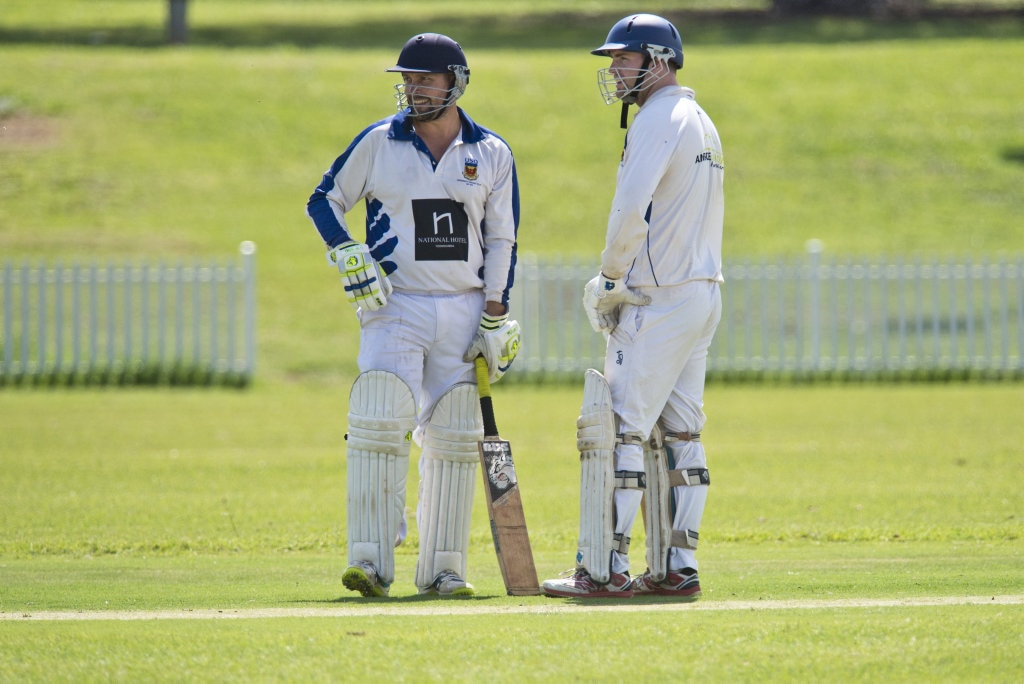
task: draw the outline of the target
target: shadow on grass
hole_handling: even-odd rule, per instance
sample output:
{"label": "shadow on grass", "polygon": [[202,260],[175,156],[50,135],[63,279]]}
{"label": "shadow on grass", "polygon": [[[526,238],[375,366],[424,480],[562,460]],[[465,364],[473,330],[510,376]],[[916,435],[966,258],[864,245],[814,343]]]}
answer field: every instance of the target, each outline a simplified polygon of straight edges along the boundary
{"label": "shadow on grass", "polygon": [[[288,46],[301,49],[330,48],[345,50],[392,47],[420,31],[439,31],[456,37],[467,49],[591,49],[622,14],[618,12],[554,12],[513,17],[470,13],[458,16],[439,15],[427,20],[421,19],[305,24],[274,24],[241,22],[229,25],[197,25],[188,27],[188,44],[194,46],[250,48]],[[707,45],[800,43],[814,44],[877,41],[969,38],[1015,40],[1024,37],[1024,9],[992,11],[929,11],[912,20],[874,20],[863,18],[826,16],[782,19],[760,11],[681,11],[665,13],[681,30],[686,44]],[[0,45],[30,45],[167,47],[166,25],[143,24],[105,25],[100,23],[73,27],[0,27]]]}

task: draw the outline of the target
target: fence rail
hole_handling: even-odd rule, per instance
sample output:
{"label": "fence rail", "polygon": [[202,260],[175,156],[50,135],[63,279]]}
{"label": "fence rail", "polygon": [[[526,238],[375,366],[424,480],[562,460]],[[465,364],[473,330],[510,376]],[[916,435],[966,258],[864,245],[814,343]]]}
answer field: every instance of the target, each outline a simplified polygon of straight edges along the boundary
{"label": "fence rail", "polygon": [[[724,268],[723,315],[708,361],[708,380],[807,379],[1024,379],[1024,261],[1021,257],[974,260],[911,259],[875,260],[827,257],[813,243],[807,254],[790,259],[732,260]],[[517,363],[519,375],[529,378],[577,375],[588,367],[603,368],[604,338],[592,331],[580,304],[583,286],[597,271],[597,265],[578,261],[536,258],[527,255],[519,264],[512,314],[523,322],[523,345]]]}
{"label": "fence rail", "polygon": [[0,305],[2,309],[0,336],[0,384],[246,384],[252,379],[255,363],[255,244],[243,242],[238,260],[167,264],[80,264],[4,263],[0,279]]}
{"label": "fence rail", "polygon": [[[730,260],[725,269],[722,320],[708,358],[708,380],[811,379],[1024,379],[1024,261],[1021,257],[968,260],[910,259],[859,259],[827,257],[817,248],[790,259]],[[245,384],[252,378],[255,362],[255,246],[243,242],[240,259],[231,262],[166,265],[84,265],[4,264],[0,279],[0,384],[77,383],[124,384]],[[523,347],[511,377],[535,381],[579,377],[586,368],[603,366],[605,339],[591,329],[581,305],[582,287],[597,271],[596,263],[522,254],[517,269],[512,315],[523,323]]]}

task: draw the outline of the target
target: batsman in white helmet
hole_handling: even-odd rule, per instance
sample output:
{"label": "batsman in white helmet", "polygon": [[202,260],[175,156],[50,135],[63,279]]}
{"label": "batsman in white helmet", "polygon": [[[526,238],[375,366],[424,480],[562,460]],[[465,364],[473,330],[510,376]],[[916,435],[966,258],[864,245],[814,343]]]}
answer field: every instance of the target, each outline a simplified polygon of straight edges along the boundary
{"label": "batsman in white helmet", "polygon": [[[630,104],[639,108],[628,129],[606,233],[600,273],[585,286],[583,304],[594,329],[608,335],[604,372],[587,371],[576,442],[581,458],[580,532],[575,567],[569,576],[543,582],[544,593],[560,597],[630,597],[639,592],[695,600],[700,594],[696,548],[710,479],[701,434],[705,421],[703,402],[707,356],[721,313],[724,160],[718,132],[689,89],[678,84],[677,73],[683,63],[682,41],[676,28],[664,17],[637,13],[617,22],[593,54],[610,58],[610,65],[598,71],[599,86],[607,104],[622,103],[622,125],[625,129]],[[629,549],[631,530],[642,503],[647,539],[646,571],[631,579]]]}
{"label": "batsman in white helmet", "polygon": [[[348,566],[341,579],[346,587],[365,596],[387,596],[395,575],[394,547],[406,537],[405,505],[406,481],[412,442],[420,444],[418,524],[420,543],[415,579],[419,592],[445,596],[473,594],[473,586],[466,581],[470,517],[478,458],[477,443],[483,436],[473,361],[482,354],[494,383],[508,370],[519,348],[519,324],[508,316],[509,293],[513,283],[519,215],[519,190],[513,154],[503,139],[475,122],[455,103],[467,89],[470,70],[461,46],[447,35],[424,33],[410,38],[389,71],[402,74],[396,89],[398,112],[363,129],[329,168],[307,203],[307,213],[325,243],[328,264],[340,272],[346,298],[355,309],[360,324],[359,371],[350,395],[347,442],[347,496]],[[365,235],[355,237],[344,217],[360,201],[366,205]]]}

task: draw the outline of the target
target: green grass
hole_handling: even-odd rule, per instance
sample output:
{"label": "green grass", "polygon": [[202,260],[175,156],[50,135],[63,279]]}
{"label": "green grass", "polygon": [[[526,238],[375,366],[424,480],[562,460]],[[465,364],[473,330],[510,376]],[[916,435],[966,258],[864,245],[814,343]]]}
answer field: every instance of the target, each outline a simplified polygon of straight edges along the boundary
{"label": "green grass", "polygon": [[[1020,677],[1021,605],[898,605],[921,598],[1018,596],[1024,585],[1019,450],[1024,428],[1009,418],[1020,391],[1013,385],[746,387],[713,386],[708,392],[706,437],[713,482],[700,548],[705,599],[694,607],[629,615],[575,608],[566,613],[545,613],[567,602],[504,596],[478,490],[469,567],[480,597],[469,601],[437,602],[414,596],[415,532],[398,553],[394,599],[384,602],[355,598],[340,586],[343,553],[344,463],[340,443],[347,388],[296,384],[249,390],[25,390],[0,393],[2,471],[0,530],[0,654],[15,679],[38,681],[93,679],[352,679],[364,673],[385,679],[514,680],[656,678],[678,670],[678,658],[664,656],[664,638],[685,629],[689,645],[703,653],[686,671],[720,679],[892,678],[905,681],[973,679],[971,671],[983,666],[990,681],[1012,681]],[[571,565],[577,525],[577,461],[572,442],[579,387],[498,386],[496,397],[506,436],[513,441],[539,574],[549,578]],[[125,611],[175,611],[183,621],[98,619],[69,622],[19,620],[46,611]],[[318,616],[185,621],[194,611],[215,610],[228,617],[259,609],[328,612]],[[894,599],[888,606],[729,608],[731,602],[856,601]],[[642,532],[636,531],[633,564],[642,567]],[[580,642],[607,658],[578,658]],[[623,625],[629,625],[629,650],[621,649]]]}
{"label": "green grass", "polygon": [[[194,3],[195,45],[180,49],[136,44],[124,37],[90,45],[94,25],[81,17],[83,3],[63,2],[43,16],[35,3],[16,2],[0,24],[0,127],[0,254],[4,258],[114,258],[168,260],[198,255],[230,255],[247,238],[259,245],[259,381],[302,380],[353,374],[355,326],[323,264],[320,240],[304,215],[304,203],[326,167],[363,126],[393,110],[392,75],[384,73],[402,42],[431,16],[427,2],[400,6],[406,25],[386,20],[377,8],[363,16],[344,11],[345,5],[252,3],[251,13],[230,2]],[[824,19],[792,23],[693,18],[683,77],[716,120],[725,142],[727,162],[726,258],[798,253],[810,238],[823,239],[827,253],[845,255],[1018,255],[1024,248],[1018,228],[1024,197],[1020,191],[1024,88],[1013,67],[1024,60],[1024,20],[1014,18],[877,23]],[[517,154],[523,206],[519,248],[525,253],[595,255],[600,251],[622,137],[616,108],[600,104],[593,77],[601,62],[587,52],[607,32],[608,17],[598,12],[570,21],[555,18],[476,22],[468,13],[449,29],[463,41],[475,72],[463,104],[479,121],[501,132]],[[111,3],[91,21],[135,35],[161,31],[163,17],[154,1]],[[337,339],[333,346],[308,344],[311,339]],[[500,12],[503,6],[491,2],[479,12]],[[505,37],[489,34],[497,26],[512,32]],[[602,12],[622,13],[607,2]]]}
{"label": "green grass", "polygon": [[[4,489],[5,505],[0,513],[0,557],[136,555],[176,556],[181,554],[333,551],[341,541],[344,478],[341,437],[345,429],[347,385],[316,387],[297,385],[257,391],[151,390],[12,391],[0,393],[4,478],[18,484]],[[709,388],[707,446],[713,457],[715,487],[708,536],[728,543],[813,542],[1000,542],[1019,538],[1021,496],[1015,476],[1024,429],[1007,417],[1021,390],[1012,385]],[[581,389],[571,386],[544,388],[499,385],[496,400],[503,430],[520,456],[520,477],[538,517],[549,522],[531,531],[540,548],[565,549],[575,545],[576,456],[573,436]],[[480,504],[473,539],[485,544],[489,537]],[[411,477],[409,498],[415,500],[415,479]]]}
{"label": "green grass", "polygon": [[[453,33],[465,45],[474,73],[464,104],[474,117],[504,134],[517,154],[523,198],[522,251],[593,256],[600,248],[621,137],[616,108],[601,106],[593,81],[601,61],[586,54],[616,18],[635,8],[604,0],[580,3],[570,21],[565,3],[375,2],[353,3],[202,0],[190,3],[191,47],[163,47],[164,1],[93,2],[8,0],[0,20],[0,258],[163,260],[232,253],[245,238],[258,242],[259,355],[256,382],[247,389],[2,388],[0,397],[0,660],[14,681],[149,680],[661,680],[690,676],[721,680],[1020,681],[1021,604],[728,609],[735,602],[1022,596],[1020,384],[711,386],[706,437],[713,483],[699,551],[705,598],[691,609],[608,613],[570,604],[568,612],[540,612],[567,602],[504,596],[479,491],[474,511],[470,571],[481,597],[467,602],[429,602],[413,596],[416,531],[398,552],[397,601],[369,602],[344,593],[344,440],[357,330],[302,209],[320,174],[361,127],[392,110],[391,76],[384,73],[407,36],[428,26]],[[722,131],[728,162],[727,257],[797,253],[812,236],[836,254],[1020,254],[1024,82],[1018,77],[1024,22],[1018,17],[912,23],[821,20],[788,22],[685,15],[685,76]],[[578,516],[577,456],[573,444],[581,387],[502,384],[495,389],[499,423],[514,447],[539,573],[548,578],[572,565]],[[17,618],[46,611],[240,611],[259,609],[329,610],[335,617],[56,622]],[[643,534],[636,530],[633,561],[642,567]],[[717,8],[767,4],[723,1]],[[678,12],[699,3],[663,3]]]}
{"label": "green grass", "polygon": [[[584,611],[546,616],[472,616],[440,620],[435,617],[361,617],[357,620],[317,618],[207,622],[169,621],[143,624],[139,629],[161,646],[143,659],[125,660],[124,655],[135,651],[134,636],[121,623],[101,622],[50,624],[24,623],[0,634],[0,648],[13,675],[46,673],[46,680],[291,681],[625,681],[649,681],[689,677],[726,681],[865,681],[1011,681],[1018,669],[1004,667],[1023,645],[1016,625],[1023,612],[1018,608],[973,606],[911,609],[810,610],[799,612],[690,613],[683,619],[645,616],[624,626],[621,614]],[[3,648],[15,632],[21,642],[45,644],[49,655]],[[684,664],[667,652],[669,640],[686,639],[681,651],[695,655]],[[566,653],[557,647],[570,639],[574,650]],[[431,646],[424,648],[423,634],[432,634]],[[213,640],[222,650],[214,655],[208,645]],[[823,652],[822,643],[837,645]],[[622,644],[628,628],[628,647]],[[954,624],[961,630],[946,632]]]}

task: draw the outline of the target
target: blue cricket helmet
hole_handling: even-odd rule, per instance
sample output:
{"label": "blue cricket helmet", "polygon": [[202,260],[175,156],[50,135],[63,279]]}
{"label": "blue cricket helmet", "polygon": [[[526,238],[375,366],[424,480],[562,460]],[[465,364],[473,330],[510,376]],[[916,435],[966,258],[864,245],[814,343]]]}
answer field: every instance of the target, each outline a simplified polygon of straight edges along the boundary
{"label": "blue cricket helmet", "polygon": [[406,72],[435,73],[464,72],[468,81],[469,68],[466,57],[461,47],[456,41],[445,35],[434,33],[425,33],[414,36],[407,41],[401,51],[396,65],[385,70],[389,72]]}
{"label": "blue cricket helmet", "polygon": [[660,58],[672,63],[678,68],[683,67],[683,48],[680,34],[671,22],[659,16],[650,14],[634,14],[626,17],[617,22],[611,29],[604,44],[590,53],[599,56],[610,56],[610,52],[618,50],[649,54],[653,58]]}

